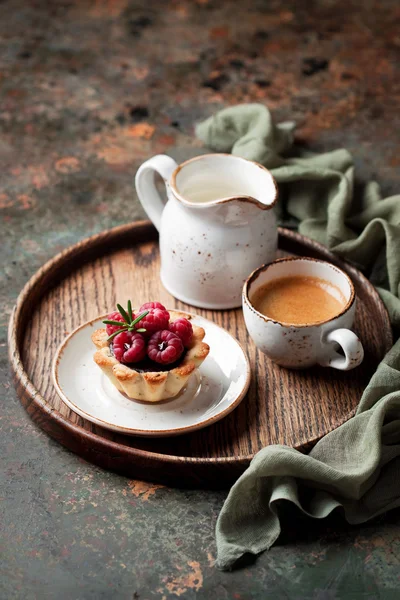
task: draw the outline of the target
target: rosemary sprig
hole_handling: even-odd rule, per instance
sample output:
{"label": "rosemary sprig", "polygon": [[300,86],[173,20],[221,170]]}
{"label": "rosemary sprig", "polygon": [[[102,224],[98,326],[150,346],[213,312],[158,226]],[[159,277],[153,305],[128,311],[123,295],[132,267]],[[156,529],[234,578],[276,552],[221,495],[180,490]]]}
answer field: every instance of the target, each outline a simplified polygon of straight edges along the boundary
{"label": "rosemary sprig", "polygon": [[[133,330],[135,325],[149,313],[149,311],[147,310],[142,313],[131,322],[129,326],[128,330],[131,331]],[[144,330],[145,332],[145,329]]]}
{"label": "rosemary sprig", "polygon": [[131,300],[128,300],[127,309],[128,307],[128,314],[131,322],[133,320],[133,316]]}
{"label": "rosemary sprig", "polygon": [[126,328],[122,328],[112,333],[109,337],[108,335],[107,341],[111,341],[114,337],[123,331],[124,331],[128,330]]}
{"label": "rosemary sprig", "polygon": [[132,311],[132,304],[129,299],[127,307],[127,312],[119,303],[117,306],[119,312],[123,318],[124,322],[108,319],[103,320],[104,325],[105,324],[115,325],[119,326],[119,329],[113,333],[109,337],[108,335],[107,341],[111,340],[117,335],[123,331],[130,331],[128,332],[136,331],[142,333],[147,330],[144,328],[135,329],[135,325],[141,321],[149,312],[148,309],[135,318]]}
{"label": "rosemary sprig", "polygon": [[130,319],[128,314],[123,307],[119,304],[117,304],[117,308],[120,313],[126,322],[126,323],[130,324],[131,323],[131,319]]}

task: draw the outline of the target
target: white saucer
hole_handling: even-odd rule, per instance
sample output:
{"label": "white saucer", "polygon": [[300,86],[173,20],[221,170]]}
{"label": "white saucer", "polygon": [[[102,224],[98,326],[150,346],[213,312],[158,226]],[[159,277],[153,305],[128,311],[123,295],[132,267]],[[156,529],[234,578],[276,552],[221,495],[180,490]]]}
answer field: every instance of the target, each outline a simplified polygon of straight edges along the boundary
{"label": "white saucer", "polygon": [[210,353],[198,370],[191,378],[182,393],[176,398],[159,403],[151,404],[128,399],[115,388],[93,360],[95,348],[91,340],[91,335],[94,329],[104,327],[102,320],[104,316],[84,324],[71,333],[57,350],[52,369],[53,382],[59,395],[68,407],[83,417],[105,428],[125,434],[156,437],[179,435],[205,427],[223,418],[238,406],[248,390],[250,379],[250,367],[246,356],[238,342],[225,330],[208,320],[198,316],[192,315],[193,324],[203,327],[206,333],[204,341],[210,345]]}

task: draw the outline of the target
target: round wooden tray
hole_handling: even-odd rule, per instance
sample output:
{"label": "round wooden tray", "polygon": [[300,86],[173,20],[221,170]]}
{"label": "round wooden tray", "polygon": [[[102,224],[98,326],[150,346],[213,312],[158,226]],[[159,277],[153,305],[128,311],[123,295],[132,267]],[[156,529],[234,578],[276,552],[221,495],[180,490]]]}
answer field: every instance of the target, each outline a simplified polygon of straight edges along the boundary
{"label": "round wooden tray", "polygon": [[[359,271],[338,259],[322,246],[300,235],[284,229],[279,230],[279,252],[317,257],[333,262],[347,272],[354,282],[358,298],[355,328],[362,340],[366,357],[360,367],[348,373],[326,368],[315,368],[304,371],[292,371],[278,367],[257,351],[247,336],[241,310],[221,311],[194,310],[170,296],[159,282],[159,255],[156,229],[148,222],[138,222],[118,227],[87,239],[66,250],[44,265],[27,284],[20,295],[10,321],[9,338],[10,357],[17,393],[32,419],[50,435],[72,451],[101,466],[133,477],[182,486],[222,487],[230,484],[246,469],[255,453],[267,444],[285,444],[304,451],[310,448],[317,440],[353,415],[363,390],[379,362],[392,344],[392,334],[387,312],[374,288]],[[112,309],[117,301],[125,306],[129,297],[136,306],[150,299],[157,299],[167,306],[199,313],[229,330],[247,350],[252,370],[252,381],[249,392],[238,408],[223,420],[205,429],[176,438],[148,439],[115,434],[81,418],[67,407],[56,394],[51,379],[51,365],[55,351],[64,337],[78,325]]]}

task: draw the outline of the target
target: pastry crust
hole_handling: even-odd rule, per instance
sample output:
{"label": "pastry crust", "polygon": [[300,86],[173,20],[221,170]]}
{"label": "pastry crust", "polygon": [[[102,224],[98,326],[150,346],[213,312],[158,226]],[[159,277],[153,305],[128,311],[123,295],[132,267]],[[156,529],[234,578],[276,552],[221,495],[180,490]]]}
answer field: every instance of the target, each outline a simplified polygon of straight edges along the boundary
{"label": "pastry crust", "polygon": [[[183,389],[193,372],[202,364],[209,352],[209,346],[202,341],[205,335],[204,328],[193,325],[193,336],[191,344],[182,360],[177,367],[167,371],[151,372],[140,372],[129,366],[121,363],[112,354],[107,337],[106,329],[99,329],[93,332],[91,338],[97,349],[94,355],[94,360],[118,390],[133,399],[151,402],[156,402],[174,397]],[[182,317],[191,318],[185,313],[169,311],[172,320]]]}

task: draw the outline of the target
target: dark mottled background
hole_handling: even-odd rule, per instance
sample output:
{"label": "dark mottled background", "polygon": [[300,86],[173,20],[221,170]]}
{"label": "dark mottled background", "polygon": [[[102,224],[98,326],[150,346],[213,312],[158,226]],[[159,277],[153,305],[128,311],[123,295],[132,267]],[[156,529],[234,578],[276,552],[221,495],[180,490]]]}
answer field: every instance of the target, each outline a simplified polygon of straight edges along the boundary
{"label": "dark mottled background", "polygon": [[5,355],[6,323],[19,290],[36,269],[60,250],[90,234],[143,216],[133,190],[133,177],[139,164],[154,153],[166,152],[179,159],[195,154],[199,145],[193,138],[193,124],[225,105],[251,101],[265,102],[278,118],[298,121],[298,139],[315,151],[345,146],[355,153],[359,178],[378,178],[385,194],[399,192],[400,140],[400,6],[397,0],[246,1],[188,0],[0,1],[0,204],[2,211],[2,381],[4,400],[0,417],[2,452],[2,559],[1,598],[135,599],[206,598],[228,599],[269,598],[287,599],[395,598],[400,585],[399,510],[359,528],[346,527],[337,514],[325,524],[309,523],[292,514],[283,541],[251,567],[229,574],[214,570],[215,547],[213,529],[225,493],[175,490],[125,479],[99,470],[58,446],[30,422],[12,390]]}

